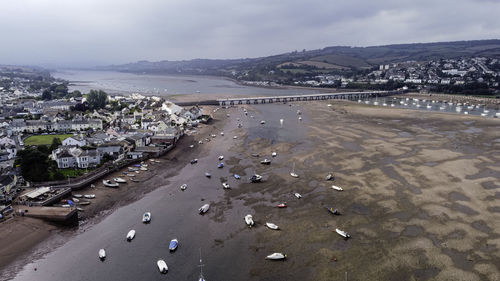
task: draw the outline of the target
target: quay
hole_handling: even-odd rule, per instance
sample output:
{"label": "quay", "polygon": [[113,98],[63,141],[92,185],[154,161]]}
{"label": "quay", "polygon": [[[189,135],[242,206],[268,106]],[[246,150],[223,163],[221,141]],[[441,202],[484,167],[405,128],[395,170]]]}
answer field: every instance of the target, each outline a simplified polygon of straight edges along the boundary
{"label": "quay", "polygon": [[22,216],[38,218],[50,221],[61,222],[68,222],[73,219],[77,219],[77,211],[75,207],[67,208],[56,207],[34,206],[30,206],[18,205],[13,207],[17,215],[21,215]]}
{"label": "quay", "polygon": [[280,96],[258,97],[245,97],[239,98],[217,99],[219,106],[241,105],[246,104],[261,104],[281,102],[307,101],[326,100],[332,99],[335,100],[355,100],[372,97],[377,97],[395,95],[405,93],[402,91],[363,91],[361,92],[348,92],[328,93],[308,94],[296,95]]}

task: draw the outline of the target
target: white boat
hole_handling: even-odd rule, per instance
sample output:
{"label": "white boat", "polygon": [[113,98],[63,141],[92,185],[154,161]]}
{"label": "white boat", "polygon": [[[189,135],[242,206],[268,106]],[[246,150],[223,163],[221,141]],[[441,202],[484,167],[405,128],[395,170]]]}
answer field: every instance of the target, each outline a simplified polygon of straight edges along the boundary
{"label": "white boat", "polygon": [[62,205],[61,206],[61,207],[65,208],[69,208],[72,206],[68,204],[64,204]]}
{"label": "white boat", "polygon": [[220,135],[223,136],[224,136],[224,132],[221,132]]}
{"label": "white boat", "polygon": [[84,210],[84,209],[80,207],[75,208],[78,210],[76,211],[83,212]]}
{"label": "white boat", "polygon": [[279,229],[278,225],[277,225],[273,223],[266,222],[266,226],[270,229],[275,230],[279,230]]}
{"label": "white boat", "polygon": [[274,253],[272,254],[271,254],[267,256],[266,255],[266,259],[273,260],[282,260],[286,258],[287,257],[286,254],[280,253]]}
{"label": "white boat", "polygon": [[439,109],[442,110],[446,109],[446,107],[444,106],[440,106]]}
{"label": "white boat", "polygon": [[140,170],[142,171],[146,171],[149,169],[145,167],[141,167]]}
{"label": "white boat", "polygon": [[332,185],[331,188],[338,191],[343,191],[343,189],[342,188],[338,186]]}
{"label": "white boat", "polygon": [[346,232],[337,228],[336,227],[336,232],[343,237],[347,239],[348,238],[350,238],[350,235]]}
{"label": "white boat", "polygon": [[254,223],[252,215],[249,214],[245,216],[244,219],[246,224],[250,227],[251,227],[255,224]]}
{"label": "white boat", "polygon": [[73,197],[76,198],[81,198],[84,196],[80,194],[74,194]]}
{"label": "white boat", "polygon": [[78,203],[81,201],[77,198],[72,198],[72,200],[74,203]]}
{"label": "white boat", "polygon": [[432,106],[428,104],[426,107],[427,109],[431,109],[432,107]]}
{"label": "white boat", "polygon": [[142,222],[145,223],[149,223],[151,220],[151,213],[149,212],[147,212],[143,214]]}
{"label": "white boat", "polygon": [[194,145],[189,145],[189,148],[194,148]]}
{"label": "white boat", "polygon": [[106,257],[106,253],[104,249],[100,249],[98,253],[99,258],[102,260],[104,260]]}
{"label": "white boat", "polygon": [[383,106],[388,106],[388,104],[387,103],[383,103]]}
{"label": "white boat", "polygon": [[392,107],[395,107],[395,104],[393,103],[392,102],[390,106]]}
{"label": "white boat", "polygon": [[488,116],[488,114],[486,113],[481,113],[481,116],[486,117],[484,116]]}
{"label": "white boat", "polygon": [[184,191],[185,189],[186,191],[187,185],[188,184],[182,184],[180,187],[180,189]]}
{"label": "white boat", "polygon": [[136,231],[132,229],[133,230],[131,230],[128,232],[126,237],[127,241],[130,241],[134,239],[135,237]]}
{"label": "white boat", "polygon": [[290,175],[295,178],[298,178],[299,176],[299,175],[295,173],[295,163],[294,161],[292,170],[290,174]]}
{"label": "white boat", "polygon": [[165,261],[160,259],[160,260],[157,261],[157,265],[159,270],[162,274],[166,274],[168,271],[168,267]]}
{"label": "white boat", "polygon": [[266,123],[263,119],[261,122],[260,120],[260,124],[265,124]]}
{"label": "white boat", "polygon": [[219,160],[223,160],[224,158],[223,154],[222,156],[221,154],[218,158]]}
{"label": "white boat", "polygon": [[233,139],[237,139],[237,136],[233,136]]}
{"label": "white boat", "polygon": [[133,173],[127,173],[126,175],[129,177],[134,177],[137,176]]}
{"label": "white boat", "polygon": [[468,111],[465,111],[464,114],[467,115],[469,114]]}
{"label": "white boat", "polygon": [[209,209],[210,205],[209,204],[205,204],[199,208],[199,213],[202,214],[206,213]]}
{"label": "white boat", "polygon": [[271,160],[267,159],[262,160],[260,163],[266,165],[270,165],[271,164]]}
{"label": "white boat", "polygon": [[300,122],[302,119],[302,117],[299,116],[298,119]]}
{"label": "white boat", "polygon": [[262,176],[257,174],[255,174],[250,177],[250,181],[255,183],[256,182],[260,182],[262,180]]}
{"label": "white boat", "polygon": [[112,179],[117,183],[126,183],[126,180],[122,178],[118,178],[120,177]]}
{"label": "white boat", "polygon": [[294,193],[295,197],[299,199],[302,198],[302,195],[298,193]]}
{"label": "white boat", "polygon": [[202,142],[201,140],[197,143],[202,144],[203,144],[203,140]]}
{"label": "white boat", "polygon": [[119,187],[119,184],[118,183],[114,183],[109,180],[104,180],[102,181],[104,186],[115,188]]}
{"label": "white boat", "polygon": [[224,189],[230,189],[230,187],[228,183],[227,182],[223,182],[222,185]]}
{"label": "white boat", "polygon": [[[332,104],[328,104],[327,107],[332,107]],[[358,101],[359,103],[359,100]]]}
{"label": "white boat", "polygon": [[146,164],[141,164],[141,167],[147,168],[149,166]]}
{"label": "white boat", "polygon": [[276,152],[272,152],[272,157],[276,157],[277,155],[277,153]]}

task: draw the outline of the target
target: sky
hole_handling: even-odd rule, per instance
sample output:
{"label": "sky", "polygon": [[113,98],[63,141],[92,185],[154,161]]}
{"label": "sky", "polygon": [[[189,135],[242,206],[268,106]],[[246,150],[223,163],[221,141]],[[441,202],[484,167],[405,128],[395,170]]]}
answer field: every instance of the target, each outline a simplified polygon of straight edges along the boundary
{"label": "sky", "polygon": [[180,60],[198,58],[240,58],[266,56],[302,49],[318,49],[330,46],[367,46],[391,44],[488,39],[500,39],[500,0],[267,0],[42,0],[0,0],[0,64],[56,66],[89,66],[128,63],[140,60]]}

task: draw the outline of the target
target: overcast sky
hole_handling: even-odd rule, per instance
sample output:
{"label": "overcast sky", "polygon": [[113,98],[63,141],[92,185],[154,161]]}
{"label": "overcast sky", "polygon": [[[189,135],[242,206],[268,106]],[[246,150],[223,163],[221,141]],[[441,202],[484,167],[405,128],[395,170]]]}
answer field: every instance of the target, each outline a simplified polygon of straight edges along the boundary
{"label": "overcast sky", "polygon": [[0,5],[0,64],[76,65],[84,66],[131,62],[139,60],[174,60],[198,58],[232,58],[266,56],[295,50],[314,49],[337,45],[364,46],[400,43],[427,42],[500,38],[500,0],[300,0],[250,0],[246,1],[232,0],[1,0]]}

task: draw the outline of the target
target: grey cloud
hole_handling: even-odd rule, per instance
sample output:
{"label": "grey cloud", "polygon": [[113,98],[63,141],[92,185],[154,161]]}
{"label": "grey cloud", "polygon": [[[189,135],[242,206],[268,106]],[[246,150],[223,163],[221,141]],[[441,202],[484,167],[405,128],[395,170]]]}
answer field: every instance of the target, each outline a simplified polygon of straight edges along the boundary
{"label": "grey cloud", "polygon": [[408,0],[295,1],[258,0],[240,1],[215,0],[211,1],[161,0],[71,0],[15,0],[0,3],[0,64],[31,64],[88,65],[122,63],[144,59],[148,60],[206,58],[230,58],[264,56],[305,48],[312,49],[335,45],[347,45],[364,46],[397,43],[443,41],[496,38],[500,32],[500,22],[496,18],[500,7],[499,1],[477,0],[412,1]]}

